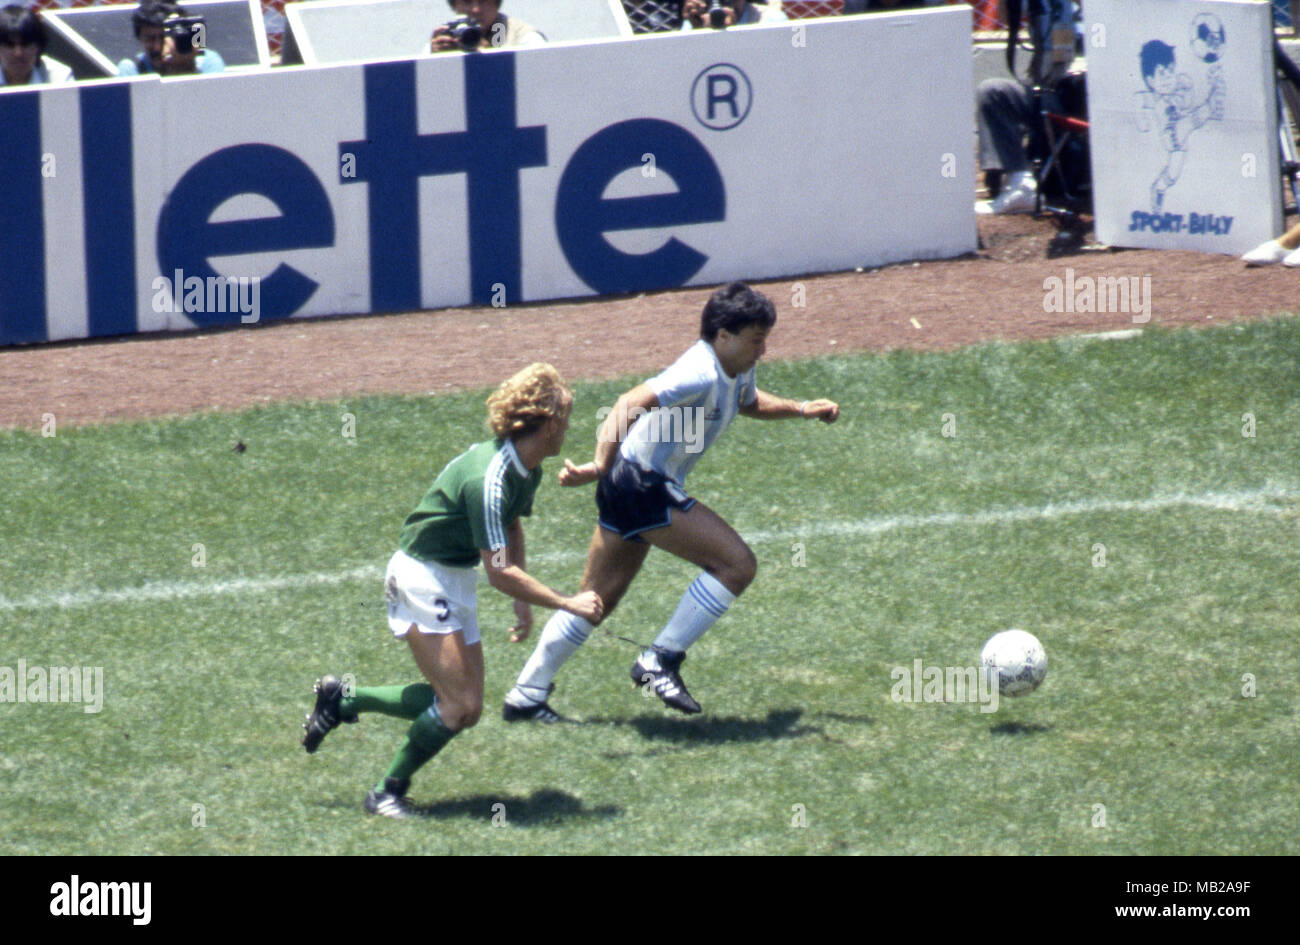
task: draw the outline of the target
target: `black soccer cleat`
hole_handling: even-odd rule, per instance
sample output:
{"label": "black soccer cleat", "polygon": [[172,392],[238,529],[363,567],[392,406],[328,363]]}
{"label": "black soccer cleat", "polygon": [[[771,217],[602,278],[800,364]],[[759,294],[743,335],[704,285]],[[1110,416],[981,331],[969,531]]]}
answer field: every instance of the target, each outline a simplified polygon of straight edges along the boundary
{"label": "black soccer cleat", "polygon": [[370,790],[364,804],[365,810],[369,813],[396,819],[411,819],[419,814],[405,797],[410,781],[401,781],[391,778],[385,778],[383,791]]}
{"label": "black soccer cleat", "polygon": [[573,721],[559,714],[546,701],[535,705],[524,707],[518,707],[508,703],[503,704],[502,717],[505,722],[510,723],[525,721],[530,721],[546,723],[565,723]]}
{"label": "black soccer cleat", "polygon": [[326,735],[341,723],[355,723],[358,715],[342,716],[339,709],[340,701],[344,693],[344,684],[340,678],[331,674],[317,680],[314,686],[316,701],[313,712],[306,717],[303,727],[305,733],[302,739],[302,743],[307,753],[314,753]]}
{"label": "black soccer cleat", "polygon": [[[568,723],[574,721],[556,712],[545,700],[541,702],[526,706],[517,706],[508,701],[503,704],[502,717],[505,722],[510,723],[525,721],[532,721],[546,723]],[[554,691],[555,687],[552,683],[548,690],[548,695]]]}
{"label": "black soccer cleat", "polygon": [[678,671],[687,654],[680,651],[670,651],[658,646],[652,646],[657,658],[659,669],[651,669],[643,663],[644,656],[638,658],[631,668],[630,675],[633,682],[638,688],[652,691],[668,706],[687,714],[701,713],[701,707],[689,694]]}

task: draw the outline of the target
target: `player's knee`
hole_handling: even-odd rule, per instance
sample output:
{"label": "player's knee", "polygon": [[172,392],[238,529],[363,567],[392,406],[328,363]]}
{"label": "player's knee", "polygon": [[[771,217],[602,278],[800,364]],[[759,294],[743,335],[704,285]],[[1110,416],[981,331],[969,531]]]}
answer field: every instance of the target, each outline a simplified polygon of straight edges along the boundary
{"label": "player's knee", "polygon": [[463,723],[462,728],[470,728],[477,724],[480,719],[482,712],[482,702],[480,700],[467,708],[462,718]]}
{"label": "player's knee", "polygon": [[472,727],[478,722],[482,712],[482,698],[471,695],[462,695],[453,699],[449,699],[439,705],[439,709],[445,726],[452,731],[459,731]]}
{"label": "player's knee", "polygon": [[758,564],[756,556],[751,549],[746,546],[743,556],[740,563],[740,578],[743,582],[745,588],[756,578]]}
{"label": "player's knee", "polygon": [[719,569],[715,577],[734,594],[739,595],[750,585],[756,576],[757,568],[757,558],[748,546],[744,546],[742,551],[734,555]]}

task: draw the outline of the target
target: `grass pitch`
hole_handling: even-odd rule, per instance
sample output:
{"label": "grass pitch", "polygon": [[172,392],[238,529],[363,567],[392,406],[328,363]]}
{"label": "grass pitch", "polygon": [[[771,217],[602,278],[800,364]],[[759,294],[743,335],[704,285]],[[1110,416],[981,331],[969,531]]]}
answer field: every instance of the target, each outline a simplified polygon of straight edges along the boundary
{"label": "grass pitch", "polygon": [[[747,535],[761,562],[757,582],[692,650],[682,673],[706,712],[688,720],[639,695],[626,676],[636,650],[597,633],[561,674],[554,705],[584,721],[576,726],[505,726],[498,706],[532,645],[508,644],[509,600],[481,586],[487,677],[485,718],[418,774],[410,795],[431,817],[401,824],[365,816],[359,805],[402,741],[407,723],[373,716],[335,731],[311,758],[297,744],[313,678],[327,671],[354,673],[361,685],[416,681],[419,672],[384,622],[380,578],[402,520],[445,462],[484,434],[482,393],[430,398],[370,398],[34,434],[0,432],[0,699],[6,667],[102,669],[102,710],[71,702],[0,701],[0,848],[9,853],[1111,853],[1134,854],[1297,853],[1300,638],[1300,319],[1279,319],[1199,331],[1154,331],[1126,341],[1084,339],[759,365],[760,385],[795,397],[832,396],[844,409],[838,425],[738,420],[693,473],[689,489]],[[1049,676],[1038,692],[985,713],[973,702],[896,701],[895,669],[974,666],[986,637],[1011,625],[1035,632],[1049,653]],[[527,530],[531,570],[560,590],[574,589],[594,517],[592,489],[559,489],[553,459]],[[657,633],[693,575],[690,567],[655,551],[607,629],[643,641]],[[579,387],[566,455],[589,457],[598,415],[630,381]]]}

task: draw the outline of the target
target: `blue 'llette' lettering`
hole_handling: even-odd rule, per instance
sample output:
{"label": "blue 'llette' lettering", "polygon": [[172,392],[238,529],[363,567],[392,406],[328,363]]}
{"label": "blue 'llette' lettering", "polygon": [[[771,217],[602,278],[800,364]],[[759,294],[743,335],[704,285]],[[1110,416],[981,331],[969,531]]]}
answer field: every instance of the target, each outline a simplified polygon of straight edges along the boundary
{"label": "blue 'llette' lettering", "polygon": [[133,174],[123,174],[121,169],[134,167],[131,113],[131,87],[123,84],[91,85],[79,89],[80,109],[88,330],[90,336],[134,333],[138,329],[136,283],[135,196]]}
{"label": "blue 'llette' lettering", "polygon": [[[170,169],[180,152],[164,149],[161,161],[143,160],[132,136],[135,127],[153,127],[164,113],[159,96],[184,95],[185,83],[147,92],[139,83],[88,85],[74,90],[16,91],[0,96],[0,178],[8,182],[0,247],[0,344],[47,341],[51,334],[47,284],[53,284],[46,230],[63,234],[76,221],[50,220],[44,196],[55,173],[55,155],[41,144],[41,103],[45,95],[75,94],[79,98],[80,153],[58,159],[80,163],[87,335],[132,333],[150,291],[138,283],[137,241],[153,237],[159,273],[206,285],[257,279],[257,320],[285,318],[300,312],[320,287],[317,282],[276,255],[297,250],[335,248],[335,211],[322,180],[335,172],[311,166],[290,150],[264,143],[235,143],[198,157],[166,192],[155,222],[137,217],[137,207],[157,200],[153,170],[137,181],[138,167]],[[362,140],[338,141],[338,185],[366,184],[370,312],[420,308],[422,303],[421,221],[429,234],[443,216],[418,204],[421,178],[463,173],[467,198],[467,224],[458,219],[436,235],[468,253],[471,301],[480,305],[523,301],[523,169],[550,167],[547,125],[520,126],[517,102],[517,53],[495,51],[459,57],[464,79],[465,129],[419,134],[417,75],[447,74],[426,60],[364,64],[364,114]],[[696,277],[710,257],[671,233],[680,227],[726,220],[726,192],[720,168],[699,138],[671,121],[639,117],[570,137],[556,162],[555,237],[572,272],[595,293],[612,294],[677,287]],[[692,108],[722,121],[743,118],[749,87],[738,73],[706,75],[705,101],[693,95]],[[605,198],[610,182],[630,171],[643,170],[647,153],[677,190]],[[268,199],[277,211],[268,217],[213,221],[219,207],[244,194]],[[606,233],[666,229],[662,245],[648,253],[625,253],[607,241]],[[189,306],[183,311],[202,328],[243,322],[247,311],[233,306]],[[220,258],[264,254],[273,260],[271,274],[233,272]],[[1225,233],[1231,217],[1204,224]],[[59,334],[76,329],[75,318],[61,320]]]}
{"label": "blue 'llette' lettering", "polygon": [[[657,250],[644,254],[627,254],[614,247],[602,235],[609,231],[664,227],[725,220],[725,189],[720,171],[706,148],[691,134],[674,123],[652,119],[636,119],[618,123],[601,130],[580,145],[561,176],[556,202],[556,232],[568,263],[590,288],[600,293],[623,293],[683,285],[703,267],[708,257],[673,237]],[[610,182],[626,170],[640,167],[645,153],[654,154],[657,172],[666,172],[678,186],[678,193],[606,199],[601,196]]]}
{"label": "blue 'llette' lettering", "polygon": [[[212,257],[332,246],[334,242],[334,219],[329,200],[318,178],[302,160],[284,149],[264,144],[244,144],[215,151],[190,168],[173,189],[161,211],[157,235],[157,254],[161,273],[169,274],[176,270],[204,279],[220,276],[207,261]],[[287,317],[297,311],[311,296],[319,284],[283,262],[260,285],[260,318],[267,320]],[[265,197],[279,208],[281,217],[213,223],[209,217],[224,202],[234,196],[251,193]],[[239,312],[189,312],[189,317],[202,326],[238,323]]]}
{"label": "blue 'llette' lettering", "polygon": [[41,167],[40,96],[35,91],[28,93],[9,92],[0,97],[0,124],[5,140],[0,149],[0,180],[7,182],[3,223],[0,228],[0,341],[7,344],[49,340],[46,319],[46,280],[44,242],[44,211]]}
{"label": "blue 'llette' lettering", "polygon": [[420,135],[416,126],[416,63],[407,61],[365,66],[366,140],[340,142],[340,169],[349,154],[354,158],[355,177],[341,177],[342,183],[368,182],[371,306],[378,312],[420,307],[419,178],[460,172],[467,174],[471,297],[479,305],[492,302],[495,284],[503,286],[507,301],[522,299],[520,197],[519,170],[547,164],[545,126],[518,127],[516,112],[515,57],[511,52],[464,56],[466,131]]}

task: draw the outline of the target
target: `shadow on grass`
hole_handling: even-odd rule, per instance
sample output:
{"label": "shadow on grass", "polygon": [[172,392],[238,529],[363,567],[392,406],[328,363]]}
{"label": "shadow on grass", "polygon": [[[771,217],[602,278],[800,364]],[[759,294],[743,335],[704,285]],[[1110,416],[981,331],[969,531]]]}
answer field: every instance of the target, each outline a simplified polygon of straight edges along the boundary
{"label": "shadow on grass", "polygon": [[715,744],[777,740],[821,733],[820,728],[798,725],[804,711],[800,709],[771,710],[764,719],[754,719],[727,717],[711,717],[681,718],[658,715],[644,715],[629,719],[593,719],[588,721],[631,726],[645,739],[688,744]]}
{"label": "shadow on grass", "polygon": [[854,724],[873,725],[875,720],[868,716],[850,715],[834,712],[817,713],[816,717],[829,720]]}
{"label": "shadow on grass", "polygon": [[998,735],[1032,735],[1050,731],[1050,726],[1038,723],[1025,724],[1018,722],[1008,722],[990,727],[991,734]]}
{"label": "shadow on grass", "polygon": [[414,805],[421,817],[440,819],[460,817],[519,826],[555,825],[580,820],[611,819],[624,813],[621,808],[613,805],[585,807],[581,799],[559,790],[541,788],[528,797],[481,794],[463,798],[438,801],[427,805]]}

